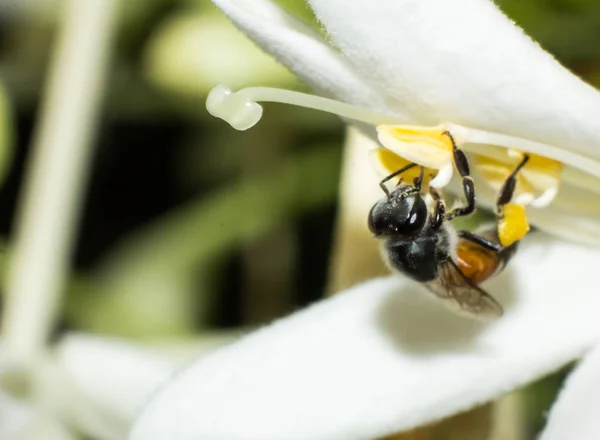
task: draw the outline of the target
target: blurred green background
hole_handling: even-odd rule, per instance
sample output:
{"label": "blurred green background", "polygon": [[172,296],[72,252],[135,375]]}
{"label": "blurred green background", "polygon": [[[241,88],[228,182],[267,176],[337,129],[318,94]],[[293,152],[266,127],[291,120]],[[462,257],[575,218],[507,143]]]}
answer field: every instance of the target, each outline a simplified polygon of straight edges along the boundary
{"label": "blurred green background", "polygon": [[[123,0],[113,61],[105,94],[100,133],[76,247],[75,268],[67,285],[67,298],[59,331],[78,330],[143,339],[183,338],[258,325],[310,303],[323,295],[332,240],[343,137],[343,124],[331,115],[275,104],[266,104],[264,120],[249,132],[238,132],[207,114],[203,104],[207,93],[219,81],[236,88],[253,84],[304,90],[294,77],[245,39],[208,0]],[[0,0],[0,79],[4,95],[0,103],[0,240],[9,239],[18,196],[57,26],[58,0]],[[593,84],[600,84],[600,2],[593,0],[497,0],[502,9],[570,69]],[[530,429],[535,433],[543,422],[543,410],[552,399],[559,379],[553,376],[527,394],[532,407]],[[318,27],[303,1],[286,0],[282,5]]]}

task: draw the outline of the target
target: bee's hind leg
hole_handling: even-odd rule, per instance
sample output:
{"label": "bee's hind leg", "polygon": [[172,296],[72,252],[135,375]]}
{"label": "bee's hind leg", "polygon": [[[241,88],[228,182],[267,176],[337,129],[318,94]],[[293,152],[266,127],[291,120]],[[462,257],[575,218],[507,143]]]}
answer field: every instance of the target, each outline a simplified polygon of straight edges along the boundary
{"label": "bee's hind leg", "polygon": [[529,160],[530,156],[525,153],[523,159],[511,173],[505,181],[503,185],[498,194],[498,197],[496,203],[496,212],[497,216],[501,217],[502,215],[503,209],[506,204],[510,203],[516,188],[516,182],[517,184],[516,176]]}
{"label": "bee's hind leg", "polygon": [[460,238],[468,240],[483,247],[483,248],[487,249],[491,251],[498,252],[505,248],[497,243],[474,233],[465,230],[457,231],[457,234]]}

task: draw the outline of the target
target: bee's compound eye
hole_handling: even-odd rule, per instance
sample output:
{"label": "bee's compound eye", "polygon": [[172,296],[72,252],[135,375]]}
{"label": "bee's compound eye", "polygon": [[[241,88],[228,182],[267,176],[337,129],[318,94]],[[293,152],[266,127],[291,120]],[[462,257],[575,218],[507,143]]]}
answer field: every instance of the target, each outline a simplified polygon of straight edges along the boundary
{"label": "bee's compound eye", "polygon": [[411,208],[408,217],[405,219],[403,227],[401,228],[403,232],[411,233],[420,230],[424,225],[426,221],[427,217],[427,207],[424,201],[421,197],[417,197],[419,198],[414,199],[414,203]]}
{"label": "bee's compound eye", "polygon": [[369,230],[376,236],[393,235],[410,235],[420,230],[425,224],[427,217],[427,207],[420,195],[409,197],[405,197],[393,199],[382,199],[374,205],[369,214],[368,223]]}
{"label": "bee's compound eye", "polygon": [[371,209],[369,213],[368,220],[368,226],[370,231],[376,236],[383,235],[388,228],[384,217],[381,212],[381,201],[375,204]]}

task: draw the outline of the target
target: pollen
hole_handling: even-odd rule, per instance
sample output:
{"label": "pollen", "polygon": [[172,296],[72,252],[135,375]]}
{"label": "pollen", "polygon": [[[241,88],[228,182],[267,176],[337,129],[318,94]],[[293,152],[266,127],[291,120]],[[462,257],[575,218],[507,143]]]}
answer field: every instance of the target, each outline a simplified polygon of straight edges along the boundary
{"label": "pollen", "polygon": [[503,209],[502,216],[498,224],[498,237],[501,244],[506,247],[520,240],[529,232],[530,228],[526,215],[524,206],[515,204],[506,204]]}
{"label": "pollen", "polygon": [[453,147],[450,139],[445,133],[446,127],[442,125],[433,127],[406,126],[392,125],[379,125],[377,129],[379,141],[385,147],[405,159],[409,162],[413,162],[428,168],[439,169],[453,160]]}

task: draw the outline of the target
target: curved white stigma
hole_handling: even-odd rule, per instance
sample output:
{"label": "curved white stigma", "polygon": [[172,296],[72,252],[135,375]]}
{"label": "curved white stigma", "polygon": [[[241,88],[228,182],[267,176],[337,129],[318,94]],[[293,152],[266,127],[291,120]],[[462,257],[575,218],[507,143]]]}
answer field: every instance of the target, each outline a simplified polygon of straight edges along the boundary
{"label": "curved white stigma", "polygon": [[224,85],[220,84],[211,90],[207,98],[206,107],[209,113],[214,116],[222,119],[229,123],[233,128],[243,131],[252,127],[261,119],[263,110],[261,106],[255,102],[248,100],[242,95],[233,92]]}
{"label": "curved white stigma", "polygon": [[262,116],[262,107],[256,102],[275,102],[289,104],[301,107],[309,108],[334,114],[346,118],[376,126],[384,123],[395,124],[406,122],[396,117],[355,106],[331,99],[303,93],[280,89],[264,87],[252,87],[233,92],[223,84],[219,84],[210,91],[206,103],[206,107],[210,114],[224,120],[237,130],[247,130],[256,124]]}

